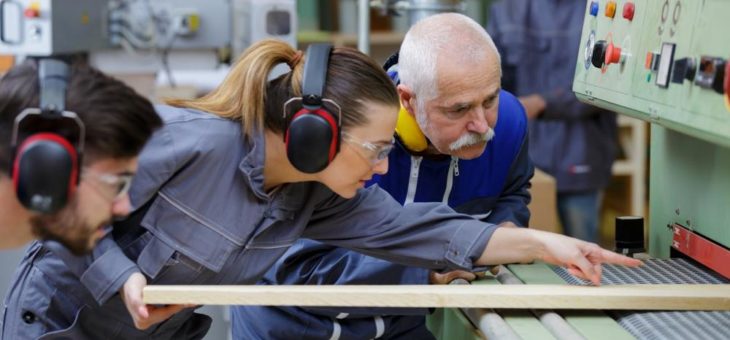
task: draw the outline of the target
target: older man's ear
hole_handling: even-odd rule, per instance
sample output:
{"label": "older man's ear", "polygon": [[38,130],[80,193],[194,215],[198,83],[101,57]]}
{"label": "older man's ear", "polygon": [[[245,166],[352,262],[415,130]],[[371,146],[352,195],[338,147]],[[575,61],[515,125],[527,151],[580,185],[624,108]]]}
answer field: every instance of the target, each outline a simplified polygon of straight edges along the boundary
{"label": "older man's ear", "polygon": [[415,117],[415,109],[412,104],[412,100],[415,99],[414,93],[413,93],[412,89],[407,86],[408,85],[400,84],[396,87],[400,100],[401,106],[407,110],[411,115]]}

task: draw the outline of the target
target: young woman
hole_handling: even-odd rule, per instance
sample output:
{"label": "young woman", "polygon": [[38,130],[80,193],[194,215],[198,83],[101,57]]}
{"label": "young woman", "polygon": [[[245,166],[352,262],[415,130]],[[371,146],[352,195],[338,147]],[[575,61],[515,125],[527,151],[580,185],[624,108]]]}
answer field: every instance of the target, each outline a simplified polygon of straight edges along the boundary
{"label": "young woman", "polygon": [[[4,331],[19,338],[65,338],[83,339],[112,338],[199,339],[206,333],[211,319],[195,312],[192,306],[144,306],[141,297],[145,283],[164,284],[254,284],[298,238],[304,237],[356,250],[395,262],[441,270],[456,269],[475,270],[478,265],[531,261],[538,258],[572,267],[576,273],[597,282],[601,262],[637,263],[588,243],[558,235],[483,223],[438,204],[411,204],[405,209],[378,187],[360,189],[373,174],[387,172],[387,161],[399,106],[397,94],[389,78],[374,62],[353,49],[315,48],[305,57],[283,42],[263,41],[250,47],[217,90],[198,100],[174,101],[157,109],[166,124],[141,153],[138,174],[129,193],[134,206],[139,207],[130,219],[116,225],[111,236],[103,240],[90,258],[75,259],[53,243],[32,245],[16,280],[23,284],[7,298]],[[281,63],[288,63],[293,71],[267,82],[271,68]]]}

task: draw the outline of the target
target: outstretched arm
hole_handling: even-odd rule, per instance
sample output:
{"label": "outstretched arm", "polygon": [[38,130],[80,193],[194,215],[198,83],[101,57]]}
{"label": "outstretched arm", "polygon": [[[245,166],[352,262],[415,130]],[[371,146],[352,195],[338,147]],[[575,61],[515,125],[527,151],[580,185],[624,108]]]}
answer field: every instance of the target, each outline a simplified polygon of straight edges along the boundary
{"label": "outstretched arm", "polygon": [[603,263],[610,264],[617,264],[635,267],[641,265],[641,261],[618,254],[604,249],[595,244],[558,234],[531,229],[517,228],[498,228],[494,232],[483,253],[476,263],[480,265],[493,265],[509,263],[525,263],[540,260],[550,264],[559,265],[567,268],[570,273],[577,277],[591,282],[596,285],[600,285]]}

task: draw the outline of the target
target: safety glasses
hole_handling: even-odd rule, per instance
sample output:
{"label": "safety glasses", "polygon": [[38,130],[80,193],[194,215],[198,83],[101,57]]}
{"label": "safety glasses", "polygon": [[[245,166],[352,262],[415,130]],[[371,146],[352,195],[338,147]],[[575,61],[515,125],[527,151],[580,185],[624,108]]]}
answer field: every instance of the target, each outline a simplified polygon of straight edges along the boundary
{"label": "safety glasses", "polygon": [[367,152],[367,156],[365,157],[373,166],[379,163],[387,158],[389,154],[394,148],[395,139],[392,137],[390,144],[383,144],[377,145],[370,142],[362,141],[346,133],[342,133],[342,137],[343,141],[347,142],[354,145],[358,146]]}

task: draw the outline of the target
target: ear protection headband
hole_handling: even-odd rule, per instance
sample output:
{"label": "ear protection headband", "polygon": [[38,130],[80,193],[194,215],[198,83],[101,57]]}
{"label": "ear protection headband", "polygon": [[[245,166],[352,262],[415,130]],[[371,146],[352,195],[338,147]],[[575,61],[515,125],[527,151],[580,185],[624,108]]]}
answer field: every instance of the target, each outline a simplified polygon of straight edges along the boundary
{"label": "ear protection headband", "polygon": [[415,152],[425,151],[428,146],[427,139],[421,130],[415,118],[401,105],[398,115],[395,131],[400,140],[406,147],[408,149]]}
{"label": "ear protection headband", "polygon": [[39,64],[40,108],[26,108],[15,118],[12,134],[12,161],[10,173],[19,202],[29,210],[46,214],[56,212],[65,206],[75,190],[78,183],[85,133],[84,125],[74,112],[64,111],[69,69],[67,64],[62,61],[54,59],[40,59]]}
{"label": "ear protection headband", "polygon": [[[322,97],[325,87],[325,82],[332,45],[328,44],[311,44],[307,50],[302,85],[302,97],[295,97],[288,100],[284,105],[284,114],[287,122],[284,137],[288,159],[297,170],[307,173],[316,173],[326,168],[336,155],[340,147],[341,110],[336,102]],[[300,101],[301,107],[294,115],[289,115],[289,105]],[[330,104],[337,112],[333,113],[324,107],[324,103]]]}

